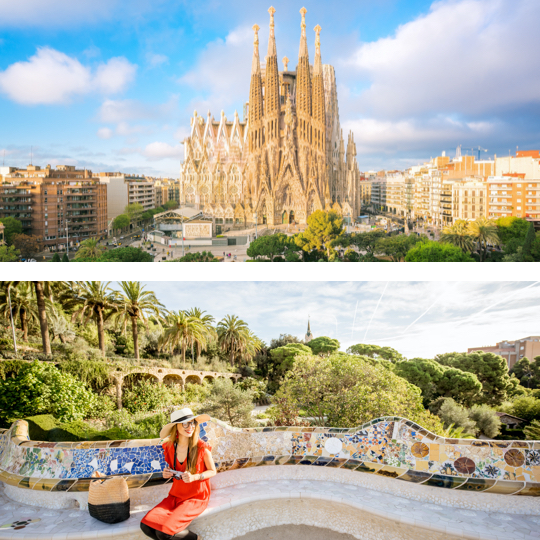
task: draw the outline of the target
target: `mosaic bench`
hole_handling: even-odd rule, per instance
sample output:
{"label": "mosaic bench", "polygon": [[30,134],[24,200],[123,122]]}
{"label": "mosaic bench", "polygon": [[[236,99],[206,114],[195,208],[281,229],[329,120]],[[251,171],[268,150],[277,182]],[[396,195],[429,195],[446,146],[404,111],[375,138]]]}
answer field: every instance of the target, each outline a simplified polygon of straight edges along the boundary
{"label": "mosaic bench", "polygon": [[[213,492],[209,507],[194,525],[206,540],[229,540],[251,530],[282,522],[313,524],[364,538],[410,538],[413,531],[428,530],[433,538],[539,538],[540,503],[540,441],[492,441],[444,439],[405,419],[387,416],[354,429],[308,428],[269,428],[237,429],[216,420],[201,425],[201,438],[210,443],[219,473],[212,481]],[[7,511],[14,520],[49,512],[76,514],[80,519],[57,520],[49,524],[48,538],[84,538],[88,519],[92,525],[90,536],[134,538],[138,530],[138,522],[144,513],[167,494],[169,487],[160,474],[164,464],[160,439],[71,443],[49,443],[29,440],[27,422],[19,421],[0,435],[0,479],[5,485],[2,496],[8,498]],[[124,474],[129,485],[133,512],[132,518],[118,526],[103,526],[75,507],[85,510],[90,476],[95,469],[105,474]],[[16,531],[14,527],[0,528],[0,535],[43,539],[44,522],[39,527],[31,523]],[[1,508],[0,517],[7,526],[8,515]],[[17,514],[24,507],[26,514]]]}

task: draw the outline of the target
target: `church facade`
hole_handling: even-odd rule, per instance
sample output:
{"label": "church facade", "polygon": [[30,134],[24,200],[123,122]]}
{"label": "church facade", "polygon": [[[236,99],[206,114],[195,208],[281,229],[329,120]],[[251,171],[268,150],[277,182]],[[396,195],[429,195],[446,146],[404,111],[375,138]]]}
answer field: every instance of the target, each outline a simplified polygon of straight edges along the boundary
{"label": "church facade", "polygon": [[343,215],[353,218],[360,214],[360,178],[353,135],[349,134],[346,148],[340,126],[335,73],[332,66],[322,64],[320,45],[320,26],[315,27],[315,62],[310,66],[306,30],[306,9],[302,8],[300,48],[296,71],[289,71],[287,57],[283,58],[284,69],[279,72],[274,27],[274,8],[270,7],[270,31],[266,64],[262,66],[259,57],[258,25],[254,25],[254,43],[249,98],[246,117],[241,122],[236,112],[232,121],[228,120],[222,111],[220,120],[216,121],[209,112],[206,120],[195,112],[191,120],[191,134],[184,141],[186,158],[180,169],[180,205],[194,205],[220,224],[246,227],[255,223],[273,226],[288,223],[305,223],[310,214],[319,209],[334,209]]}

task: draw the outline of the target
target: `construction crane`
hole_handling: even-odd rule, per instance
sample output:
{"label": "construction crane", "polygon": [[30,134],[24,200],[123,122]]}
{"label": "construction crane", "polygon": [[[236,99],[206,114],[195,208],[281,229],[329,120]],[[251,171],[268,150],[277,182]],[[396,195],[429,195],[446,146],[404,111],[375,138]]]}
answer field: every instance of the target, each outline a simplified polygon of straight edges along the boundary
{"label": "construction crane", "polygon": [[466,150],[470,150],[473,152],[477,152],[477,160],[480,161],[480,155],[482,151],[485,152],[489,151],[488,150],[481,147],[482,146],[476,146],[478,147],[468,148],[463,149]]}

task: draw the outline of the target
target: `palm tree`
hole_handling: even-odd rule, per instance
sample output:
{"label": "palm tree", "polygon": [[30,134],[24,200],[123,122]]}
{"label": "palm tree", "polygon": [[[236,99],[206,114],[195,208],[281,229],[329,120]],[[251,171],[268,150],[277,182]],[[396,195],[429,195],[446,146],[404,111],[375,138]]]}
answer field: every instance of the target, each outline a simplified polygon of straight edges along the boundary
{"label": "palm tree", "polygon": [[474,248],[474,240],[469,227],[469,223],[464,220],[457,220],[454,224],[444,229],[441,234],[440,238],[441,242],[448,243],[458,247],[466,252],[471,252]]}
{"label": "palm tree", "polygon": [[50,356],[52,353],[51,349],[46,310],[45,291],[48,282],[38,281],[33,281],[36,298],[38,314],[42,339],[43,353]]}
{"label": "palm tree", "polygon": [[248,330],[247,341],[246,341],[242,356],[245,362],[250,361],[263,347],[263,342],[250,330]]}
{"label": "palm tree", "polygon": [[[213,325],[215,321],[214,317],[209,314],[204,315],[207,312],[196,307],[187,311],[188,316],[198,319],[201,323],[205,330],[206,336],[205,335],[206,341],[204,347],[206,347],[206,343],[216,336],[216,332]],[[195,343],[197,350],[197,360],[199,359],[203,345],[200,341],[196,341]]]}
{"label": "palm tree", "polygon": [[249,340],[249,329],[246,323],[234,315],[227,315],[217,324],[218,343],[224,351],[230,355],[230,361],[233,366],[236,358],[240,359],[244,350]]}
{"label": "palm tree", "polygon": [[91,319],[95,320],[98,330],[99,348],[105,357],[105,333],[104,324],[107,319],[117,312],[119,308],[117,298],[117,293],[109,287],[110,282],[92,281],[84,282],[73,282],[70,289],[64,293],[61,300],[64,307],[68,309],[73,309],[73,320],[78,318],[85,324]]}
{"label": "palm tree", "polygon": [[23,341],[28,341],[28,326],[30,322],[37,322],[38,318],[37,307],[32,289],[31,282],[25,281],[20,281],[15,286],[10,282],[2,282],[0,293],[0,315],[8,319],[10,318],[10,306],[8,296],[8,287],[10,288],[11,294],[11,313],[14,320],[18,317],[23,335]]}
{"label": "palm tree", "polygon": [[497,226],[493,220],[483,217],[478,219],[470,224],[470,229],[473,239],[478,242],[479,248],[480,261],[482,261],[487,250],[487,244],[489,243],[495,245],[500,243]]}
{"label": "palm tree", "polygon": [[106,249],[104,246],[99,245],[99,240],[96,238],[90,238],[81,242],[80,247],[76,254],[75,259],[88,258],[92,259],[96,259],[100,257]]}
{"label": "palm tree", "polygon": [[184,311],[180,311],[176,312],[172,311],[166,316],[165,323],[166,328],[161,340],[161,346],[170,348],[171,352],[180,345],[182,358],[183,368],[185,369],[186,365],[185,358],[186,349],[193,343],[199,343],[205,348],[206,342],[207,331],[200,319],[189,315]]}
{"label": "palm tree", "polygon": [[160,303],[156,297],[154,292],[144,290],[145,286],[137,281],[121,281],[120,285],[123,292],[116,292],[119,308],[118,314],[115,319],[123,325],[124,333],[128,322],[131,321],[131,326],[134,346],[135,358],[139,360],[138,329],[137,324],[140,319],[147,327],[148,321],[148,315],[154,315],[158,320],[161,318],[164,305]]}

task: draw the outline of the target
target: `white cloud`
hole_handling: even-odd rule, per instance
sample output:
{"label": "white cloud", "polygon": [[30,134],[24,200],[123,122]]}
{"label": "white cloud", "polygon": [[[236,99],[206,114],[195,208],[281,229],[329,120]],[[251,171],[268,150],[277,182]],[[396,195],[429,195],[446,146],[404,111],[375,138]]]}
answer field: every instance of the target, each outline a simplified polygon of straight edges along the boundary
{"label": "white cloud", "polygon": [[146,56],[147,63],[152,67],[156,67],[166,63],[168,63],[169,59],[166,55],[153,53],[147,53]]}
{"label": "white cloud", "polygon": [[99,138],[104,139],[108,139],[112,138],[113,134],[113,132],[110,128],[104,127],[99,129],[98,128],[97,134]]}
{"label": "white cloud", "polygon": [[172,96],[168,102],[156,105],[151,104],[147,104],[137,100],[115,100],[107,99],[101,106],[98,113],[99,120],[103,122],[114,123],[137,120],[159,120],[164,118],[168,118],[177,110],[178,104],[178,96]]}
{"label": "white cloud", "polygon": [[141,153],[147,158],[151,161],[155,161],[165,159],[180,159],[183,153],[183,149],[181,144],[173,146],[163,142],[154,142],[147,145]]}
{"label": "white cloud", "polygon": [[16,102],[27,105],[48,104],[61,104],[70,101],[73,97],[95,92],[109,95],[122,91],[134,78],[136,66],[131,64],[124,58],[113,58],[105,64],[100,64],[94,74],[91,68],[82,64],[77,59],[48,47],[39,48],[35,54],[27,61],[23,61],[12,64],[4,71],[0,73],[0,91]]}
{"label": "white cloud", "polygon": [[[200,96],[192,102],[191,106],[200,111],[210,110],[217,118],[221,110],[234,103],[242,102],[248,98],[252,54],[253,50],[253,32],[250,27],[239,27],[230,32],[225,39],[217,39],[209,43],[199,57],[196,66],[180,78],[180,83],[185,84],[197,91]],[[263,30],[260,35],[260,42],[264,43]],[[264,58],[264,48],[259,52]]]}
{"label": "white cloud", "polygon": [[540,3],[536,0],[449,0],[436,2],[431,7],[429,13],[399,27],[394,36],[362,44],[345,64],[358,75],[368,78],[371,82],[370,88],[359,96],[356,109],[364,114],[381,118],[401,118],[415,115],[448,113],[483,114],[499,108],[512,107],[539,101],[540,91],[540,58],[533,51],[540,51],[540,35],[537,24],[540,19]]}

